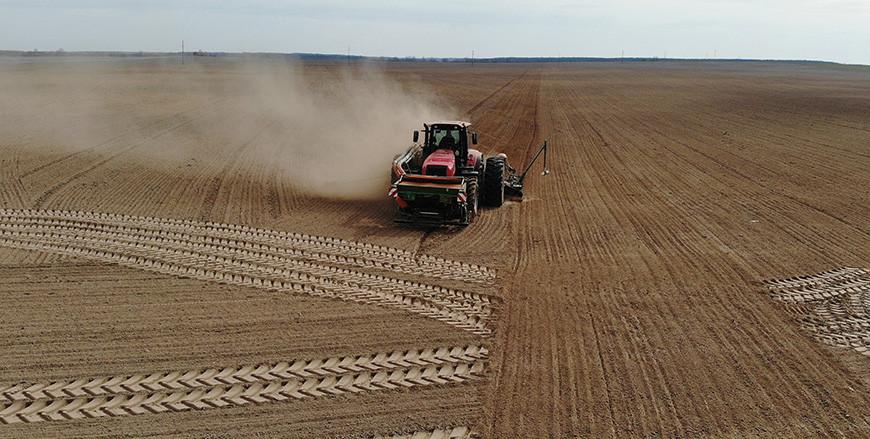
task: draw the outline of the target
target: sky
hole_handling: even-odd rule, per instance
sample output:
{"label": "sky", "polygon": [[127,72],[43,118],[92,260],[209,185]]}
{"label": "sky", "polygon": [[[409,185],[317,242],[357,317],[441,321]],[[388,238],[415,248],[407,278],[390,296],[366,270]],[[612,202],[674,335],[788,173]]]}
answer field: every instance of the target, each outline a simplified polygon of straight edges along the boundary
{"label": "sky", "polygon": [[14,50],[121,51],[178,51],[183,38],[187,50],[242,52],[272,52],[347,53],[371,56],[470,57],[473,49],[476,57],[525,56],[562,56],[708,58],[806,59],[870,65],[870,0],[522,0],[438,1],[262,0],[0,0],[0,49]]}

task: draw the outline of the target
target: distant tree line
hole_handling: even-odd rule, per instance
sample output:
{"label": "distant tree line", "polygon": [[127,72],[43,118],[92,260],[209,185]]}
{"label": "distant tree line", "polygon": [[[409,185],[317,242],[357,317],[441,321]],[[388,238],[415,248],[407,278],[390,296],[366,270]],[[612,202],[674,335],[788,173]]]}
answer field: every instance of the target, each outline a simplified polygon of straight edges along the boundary
{"label": "distant tree line", "polygon": [[[622,57],[495,57],[491,58],[445,57],[373,57],[353,55],[310,53],[228,52],[210,52],[198,50],[190,53],[194,56],[206,57],[250,57],[274,59],[290,59],[320,61],[367,61],[402,62],[472,63],[545,63],[560,62],[565,63],[594,62],[675,62],[698,61],[721,62],[765,62],[831,64],[839,64],[833,62],[809,60],[788,60],[696,58]],[[67,51],[60,49],[53,51],[40,51],[35,49],[30,51],[0,50],[0,56],[38,56],[42,57],[57,56],[98,56],[121,57],[135,57],[178,56],[180,52],[142,52],[76,51]]]}

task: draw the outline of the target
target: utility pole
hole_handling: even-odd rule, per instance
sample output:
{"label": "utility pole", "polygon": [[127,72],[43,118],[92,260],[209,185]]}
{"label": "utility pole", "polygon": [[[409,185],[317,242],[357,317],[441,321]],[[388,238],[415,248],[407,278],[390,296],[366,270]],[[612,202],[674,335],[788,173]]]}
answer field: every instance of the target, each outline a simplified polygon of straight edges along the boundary
{"label": "utility pole", "polygon": [[350,47],[348,44],[347,51],[347,56],[346,61],[348,66],[350,63]]}
{"label": "utility pole", "polygon": [[474,67],[475,57],[475,52],[472,48],[471,61],[472,67]]}
{"label": "utility pole", "polygon": [[181,43],[181,64],[184,65],[184,40],[182,40]]}

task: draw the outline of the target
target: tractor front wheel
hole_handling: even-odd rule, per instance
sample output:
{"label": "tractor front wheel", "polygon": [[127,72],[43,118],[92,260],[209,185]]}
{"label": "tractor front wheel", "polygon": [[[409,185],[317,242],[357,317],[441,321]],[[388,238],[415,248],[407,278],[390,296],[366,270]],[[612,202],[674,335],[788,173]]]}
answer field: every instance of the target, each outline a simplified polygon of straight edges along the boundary
{"label": "tractor front wheel", "polygon": [[470,178],[466,184],[466,207],[468,222],[469,223],[477,216],[479,203],[478,182],[476,178]]}

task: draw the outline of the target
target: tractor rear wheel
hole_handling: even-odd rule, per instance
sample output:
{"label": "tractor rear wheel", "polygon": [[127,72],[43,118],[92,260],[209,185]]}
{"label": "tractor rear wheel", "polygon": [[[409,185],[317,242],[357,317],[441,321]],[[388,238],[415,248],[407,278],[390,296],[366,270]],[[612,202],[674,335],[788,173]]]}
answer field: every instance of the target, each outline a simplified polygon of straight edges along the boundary
{"label": "tractor rear wheel", "polygon": [[493,207],[499,207],[503,205],[504,201],[505,161],[504,157],[498,156],[488,158],[486,162],[485,175],[482,191],[483,199],[486,205]]}

